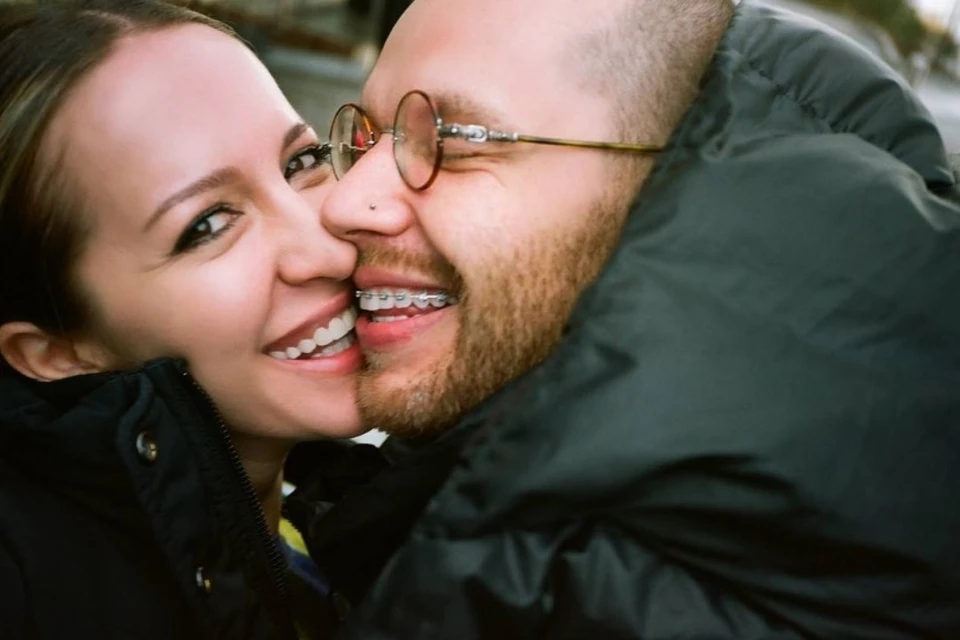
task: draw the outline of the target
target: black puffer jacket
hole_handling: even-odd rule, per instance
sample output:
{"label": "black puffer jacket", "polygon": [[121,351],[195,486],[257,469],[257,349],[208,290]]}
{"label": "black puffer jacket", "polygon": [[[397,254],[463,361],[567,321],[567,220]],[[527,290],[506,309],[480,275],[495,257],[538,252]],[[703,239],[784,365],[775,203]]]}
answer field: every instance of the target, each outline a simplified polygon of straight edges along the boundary
{"label": "black puffer jacket", "polygon": [[267,534],[259,507],[211,404],[177,362],[155,362],[136,372],[72,378],[58,383],[33,383],[8,372],[0,373],[0,636],[5,640],[24,638],[40,640],[176,639],[205,638],[276,640],[295,637],[282,585],[283,565],[272,538]]}
{"label": "black puffer jacket", "polygon": [[[577,307],[562,344],[548,361],[489,402],[471,440],[424,512],[365,599],[349,618],[340,637],[358,640],[467,640],[482,638],[755,640],[809,638],[860,640],[960,638],[960,293],[960,205],[940,137],[927,112],[902,83],[857,48],[755,4],[743,2],[712,63],[701,93],[638,198],[615,257]],[[326,535],[325,522],[345,522],[337,510],[361,511],[350,497],[308,527],[315,553],[328,564],[337,543]],[[377,480],[357,493],[376,496]]]}

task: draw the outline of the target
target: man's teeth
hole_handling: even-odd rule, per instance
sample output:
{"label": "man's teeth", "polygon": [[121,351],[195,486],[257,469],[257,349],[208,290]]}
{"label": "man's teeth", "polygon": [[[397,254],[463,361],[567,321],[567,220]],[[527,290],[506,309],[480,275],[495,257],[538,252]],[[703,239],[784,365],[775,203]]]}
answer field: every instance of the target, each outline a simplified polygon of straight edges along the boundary
{"label": "man's teeth", "polygon": [[458,303],[457,298],[445,293],[412,292],[408,290],[395,290],[377,289],[360,291],[356,293],[359,303],[360,309],[367,311],[389,310],[394,308],[403,309],[413,306],[419,309],[425,309],[429,307],[440,308]]}
{"label": "man's teeth", "polygon": [[296,347],[289,347],[284,351],[276,351],[269,354],[273,358],[280,360],[295,360],[304,356],[319,357],[328,357],[344,351],[353,344],[354,338],[351,333],[356,325],[357,315],[357,309],[350,308],[332,320],[327,326],[316,329],[312,337],[301,341]]}

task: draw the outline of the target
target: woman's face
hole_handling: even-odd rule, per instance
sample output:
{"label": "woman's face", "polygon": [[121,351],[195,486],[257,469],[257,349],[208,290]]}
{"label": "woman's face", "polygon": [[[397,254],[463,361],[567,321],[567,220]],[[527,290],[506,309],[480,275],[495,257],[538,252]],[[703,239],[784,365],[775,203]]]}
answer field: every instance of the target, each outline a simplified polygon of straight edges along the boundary
{"label": "woman's face", "polygon": [[43,148],[90,221],[90,233],[75,274],[96,315],[89,339],[104,355],[107,368],[128,366],[161,356],[184,357],[196,379],[212,397],[232,429],[241,434],[294,440],[318,436],[351,437],[361,431],[355,407],[354,375],[362,361],[352,333],[354,315],[349,277],[355,262],[354,248],[324,232],[318,212],[333,180],[314,131],[300,120],[262,64],[243,45],[214,29],[193,25],[125,38],[105,62],[76,88],[52,124]]}

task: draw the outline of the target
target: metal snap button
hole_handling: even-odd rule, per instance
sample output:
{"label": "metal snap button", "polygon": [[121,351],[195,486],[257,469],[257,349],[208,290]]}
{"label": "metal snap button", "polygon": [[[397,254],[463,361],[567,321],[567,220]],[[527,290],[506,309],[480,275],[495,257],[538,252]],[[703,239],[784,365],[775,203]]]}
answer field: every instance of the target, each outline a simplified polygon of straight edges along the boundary
{"label": "metal snap button", "polygon": [[209,595],[212,591],[212,582],[206,574],[205,569],[201,566],[196,569],[195,576],[195,580],[197,587],[207,595]]}
{"label": "metal snap button", "polygon": [[139,456],[146,464],[152,464],[157,460],[159,451],[157,443],[149,433],[145,431],[137,435],[135,446]]}

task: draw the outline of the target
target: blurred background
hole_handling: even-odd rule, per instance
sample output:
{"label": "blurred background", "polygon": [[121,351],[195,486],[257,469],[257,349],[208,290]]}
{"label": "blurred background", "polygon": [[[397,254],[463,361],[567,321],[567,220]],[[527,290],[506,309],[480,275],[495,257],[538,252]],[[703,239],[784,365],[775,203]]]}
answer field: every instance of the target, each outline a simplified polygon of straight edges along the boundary
{"label": "blurred background", "polygon": [[[387,33],[411,0],[170,0],[209,13],[234,25],[253,44],[301,114],[322,131],[340,104],[358,99],[362,84],[378,53]],[[935,117],[951,152],[960,152],[960,58],[958,54],[958,32],[960,28],[960,0],[757,0],[816,19],[856,42],[905,77],[912,84]]]}
{"label": "blurred background", "polygon": [[[388,31],[412,0],[168,0],[207,13],[234,25],[256,49],[300,113],[323,133],[335,110],[344,102],[357,100],[366,75],[374,63]],[[912,84],[935,117],[951,152],[960,152],[960,59],[958,55],[958,32],[960,28],[960,0],[748,0],[772,5],[816,19],[858,43],[906,78]]]}

